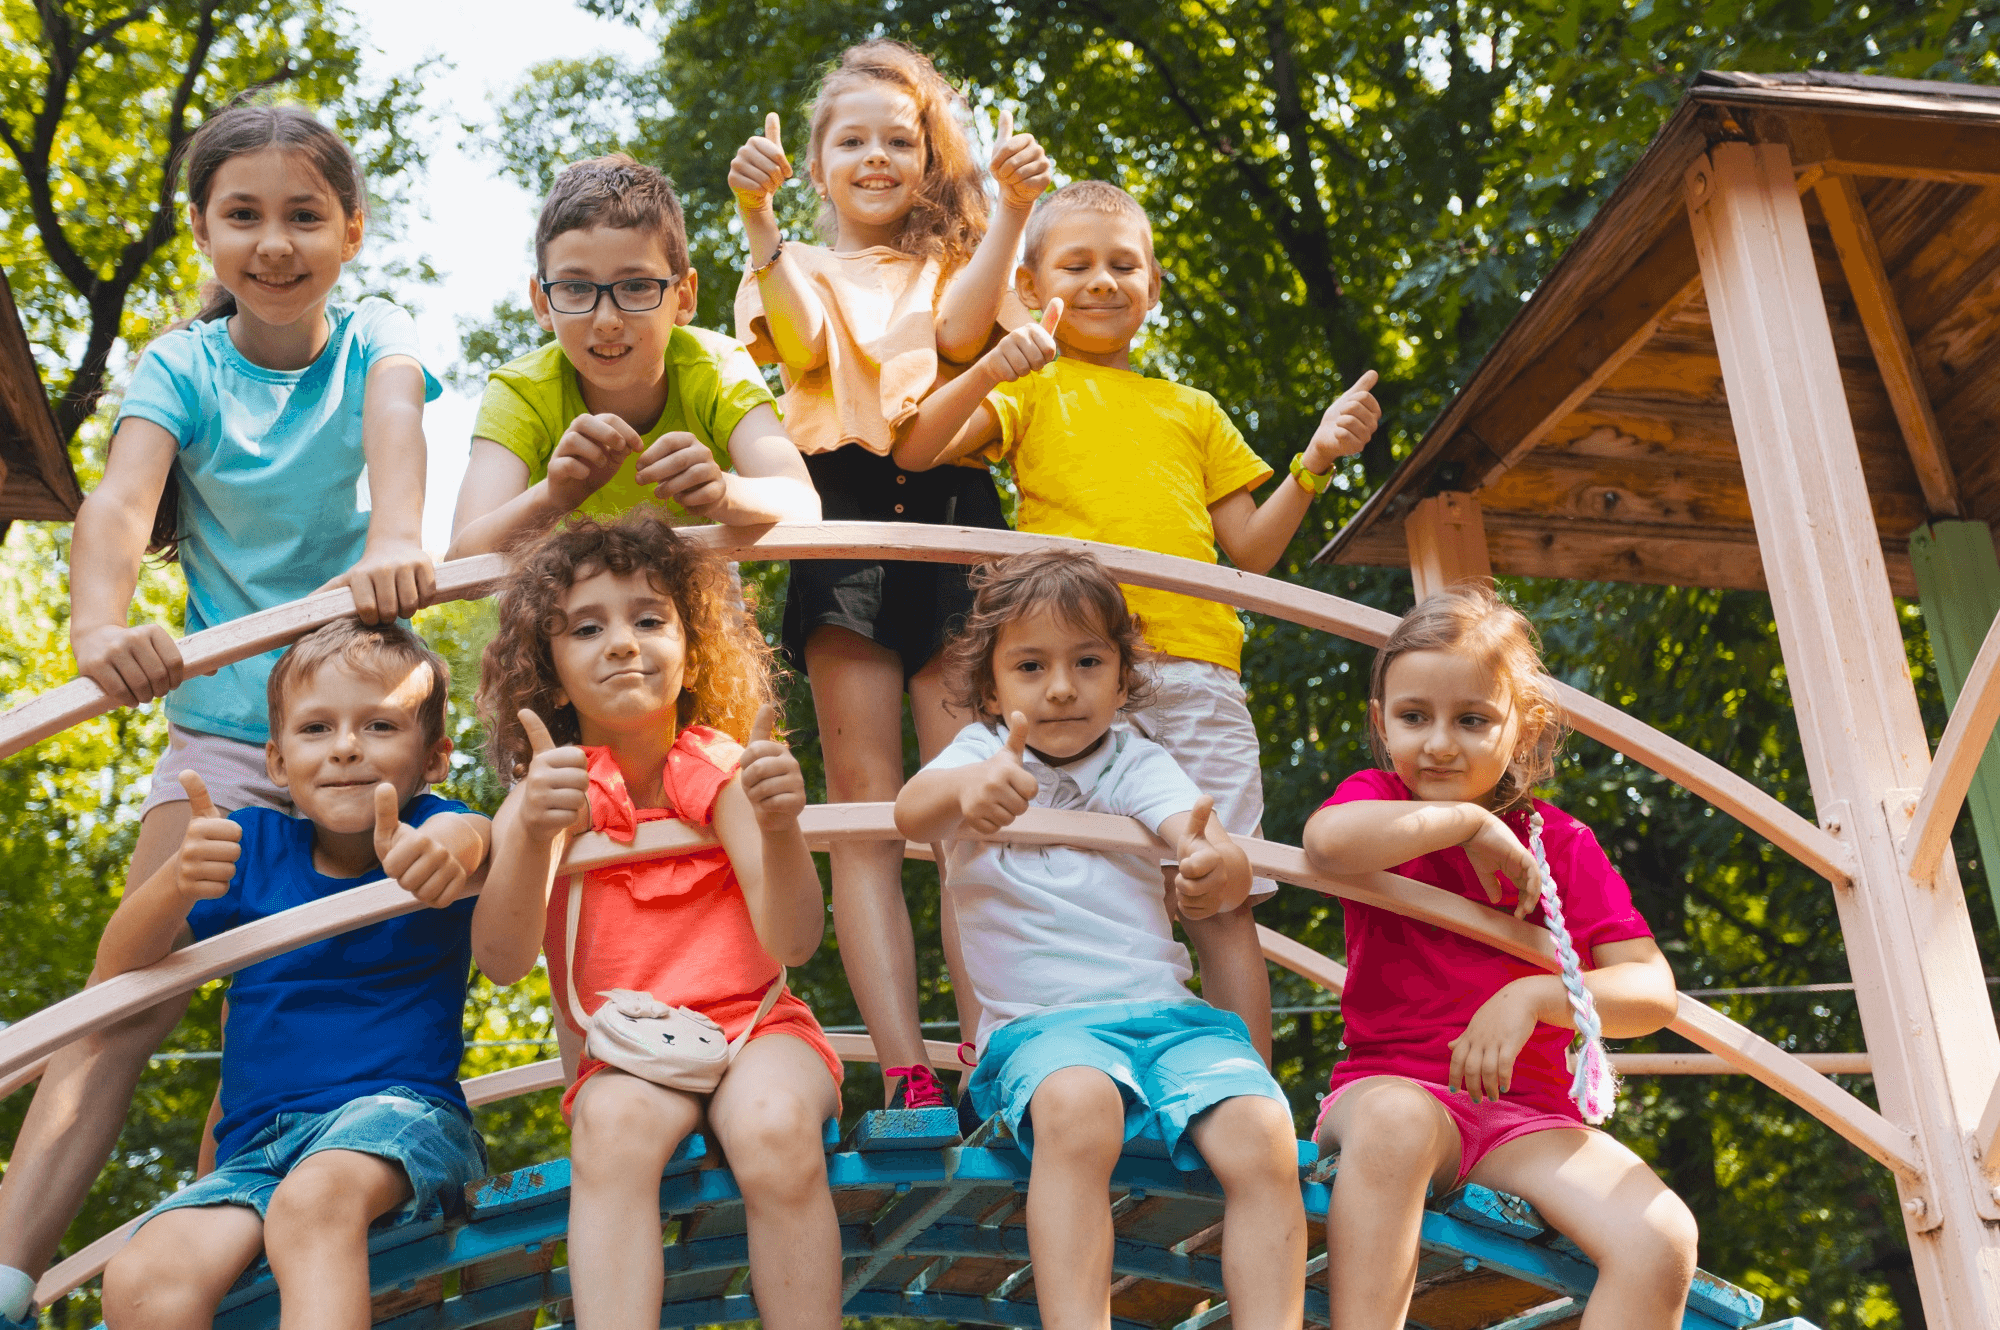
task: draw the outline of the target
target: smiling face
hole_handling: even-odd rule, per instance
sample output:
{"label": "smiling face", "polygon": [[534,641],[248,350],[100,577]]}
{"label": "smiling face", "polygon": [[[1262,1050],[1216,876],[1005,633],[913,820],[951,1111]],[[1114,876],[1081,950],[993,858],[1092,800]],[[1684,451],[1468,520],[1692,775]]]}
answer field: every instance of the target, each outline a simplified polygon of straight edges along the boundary
{"label": "smiling face", "polygon": [[1049,222],[1036,265],[1020,269],[1016,279],[1023,299],[1034,309],[1044,309],[1052,299],[1062,298],[1065,310],[1055,335],[1063,353],[1102,364],[1107,358],[1128,362],[1130,346],[1150,312],[1159,302],[1161,279],[1152,254],[1150,228],[1140,216],[1080,207],[1066,210]]}
{"label": "smiling face", "polygon": [[632,278],[657,278],[674,282],[656,309],[635,313],[620,310],[610,294],[600,293],[595,309],[586,315],[554,312],[537,280],[531,280],[529,295],[540,327],[553,332],[579,377],[585,404],[591,411],[618,413],[641,431],[651,427],[666,399],[665,353],[674,326],[688,323],[694,315],[697,286],[695,271],[673,272],[662,239],[651,230],[595,226],[563,232],[546,241],[541,280],[613,283]]}
{"label": "smiling face", "polygon": [[324,306],[344,264],[359,252],[364,224],[362,216],[346,214],[328,181],[304,155],[275,146],[224,160],[211,178],[206,206],[190,209],[190,222],[197,247],[209,258],[219,282],[237,299],[239,317],[274,328],[292,327],[312,319],[323,319]]}
{"label": "smiling face", "polygon": [[1048,609],[1038,609],[1001,627],[994,645],[992,664],[994,684],[984,706],[988,714],[1006,723],[1016,710],[1028,719],[1028,745],[1047,760],[1058,765],[1093,752],[1127,698],[1120,650],[1098,631],[1071,623]]}
{"label": "smiling face", "polygon": [[375,825],[374,788],[385,780],[396,788],[400,805],[446,774],[452,743],[447,737],[428,743],[420,712],[434,685],[430,666],[371,668],[335,658],[293,682],[279,714],[273,716],[272,737],[267,746],[267,770],[274,784],[287,789],[300,812],[323,832],[345,837],[369,833]]}
{"label": "smiling face", "polygon": [[600,570],[578,578],[561,604],[566,626],[551,640],[551,653],[560,688],[558,703],[575,707],[582,744],[606,745],[622,734],[653,732],[676,724],[678,703],[687,681],[687,646],[681,618],[671,597],[659,591],[643,573],[617,574]]}
{"label": "smiling face", "polygon": [[1514,756],[1521,724],[1504,676],[1475,658],[1456,651],[1410,651],[1393,659],[1384,679],[1384,697],[1371,704],[1371,719],[1382,736],[1394,770],[1417,799],[1488,804]]}
{"label": "smiling face", "polygon": [[831,101],[808,168],[814,186],[839,216],[839,250],[852,250],[890,242],[901,232],[923,177],[927,155],[919,108],[913,98],[888,83],[871,79],[842,92]]}

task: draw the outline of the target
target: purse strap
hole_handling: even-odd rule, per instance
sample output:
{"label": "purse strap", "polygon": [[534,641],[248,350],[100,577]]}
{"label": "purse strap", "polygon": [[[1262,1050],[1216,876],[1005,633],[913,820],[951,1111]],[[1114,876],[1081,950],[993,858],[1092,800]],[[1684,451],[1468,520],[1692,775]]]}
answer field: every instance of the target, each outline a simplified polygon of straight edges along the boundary
{"label": "purse strap", "polygon": [[[577,873],[566,876],[567,896],[565,939],[565,983],[567,1000],[577,1028],[587,1035],[591,1018],[584,1010],[578,997],[575,981],[575,949],[585,874]],[[787,987],[789,969],[781,965],[780,973],[767,989],[750,1023],[729,1045],[729,1054],[732,1061],[757,1027],[768,1015]]]}

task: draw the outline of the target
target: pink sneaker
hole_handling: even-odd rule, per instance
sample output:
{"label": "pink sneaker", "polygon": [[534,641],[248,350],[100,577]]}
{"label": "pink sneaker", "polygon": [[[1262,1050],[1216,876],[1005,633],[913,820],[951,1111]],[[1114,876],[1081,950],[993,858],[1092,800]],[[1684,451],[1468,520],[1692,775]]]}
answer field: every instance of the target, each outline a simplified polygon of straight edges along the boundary
{"label": "pink sneaker", "polygon": [[950,1107],[951,1103],[943,1087],[929,1067],[920,1064],[912,1066],[885,1068],[886,1075],[901,1079],[892,1094],[888,1106],[890,1110]]}

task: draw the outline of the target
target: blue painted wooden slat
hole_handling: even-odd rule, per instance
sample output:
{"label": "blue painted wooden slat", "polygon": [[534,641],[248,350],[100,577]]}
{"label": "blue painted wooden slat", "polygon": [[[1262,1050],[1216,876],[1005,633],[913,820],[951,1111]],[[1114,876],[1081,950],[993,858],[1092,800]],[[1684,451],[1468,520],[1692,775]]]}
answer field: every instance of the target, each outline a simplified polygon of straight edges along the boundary
{"label": "blue painted wooden slat", "polygon": [[1532,1240],[1543,1235],[1546,1230],[1534,1208],[1520,1198],[1469,1182],[1436,1201],[1435,1208],[1458,1219],[1524,1240]]}
{"label": "blue painted wooden slat", "polygon": [[850,1149],[864,1153],[894,1150],[932,1150],[958,1145],[960,1138],[956,1110],[947,1107],[916,1109],[872,1110],[863,1114],[850,1139]]}

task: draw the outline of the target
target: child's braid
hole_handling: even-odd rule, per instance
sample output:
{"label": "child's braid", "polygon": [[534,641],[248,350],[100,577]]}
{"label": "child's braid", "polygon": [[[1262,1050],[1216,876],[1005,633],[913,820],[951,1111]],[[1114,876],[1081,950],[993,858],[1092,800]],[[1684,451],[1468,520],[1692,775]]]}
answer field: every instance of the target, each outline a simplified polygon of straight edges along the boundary
{"label": "child's braid", "polygon": [[1542,881],[1541,904],[1561,965],[1561,975],[1582,1047],[1575,1051],[1575,1072],[1570,1094],[1586,1121],[1594,1125],[1608,1118],[1615,1104],[1617,1082],[1602,1042],[1601,1027],[1590,991],[1582,982],[1580,961],[1563,913],[1559,890],[1550,870],[1542,838],[1543,818],[1538,810],[1530,814],[1530,844]]}

